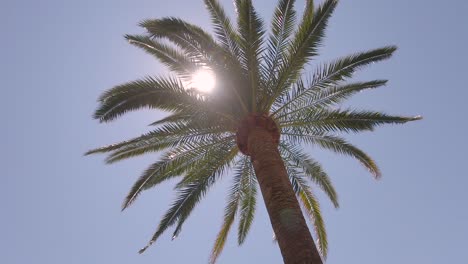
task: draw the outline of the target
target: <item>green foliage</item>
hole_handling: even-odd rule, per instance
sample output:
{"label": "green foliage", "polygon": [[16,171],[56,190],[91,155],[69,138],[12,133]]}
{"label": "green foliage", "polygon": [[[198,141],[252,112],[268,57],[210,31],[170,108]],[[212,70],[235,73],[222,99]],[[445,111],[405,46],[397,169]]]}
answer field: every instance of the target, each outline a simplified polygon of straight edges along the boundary
{"label": "green foliage", "polygon": [[195,58],[192,58],[181,52],[167,45],[162,44],[148,36],[132,35],[126,35],[125,37],[129,42],[131,44],[141,48],[151,55],[152,55],[167,66],[176,73],[182,78],[186,80],[190,79],[192,73],[196,71],[199,67]]}
{"label": "green foliage", "polygon": [[[339,103],[360,91],[367,89],[376,88],[385,85],[387,81],[385,80],[375,80],[375,81],[351,83],[342,85],[338,85],[325,88],[319,87],[310,88],[310,96],[302,98],[298,98],[295,103],[288,107],[284,107],[285,111],[281,111],[276,115],[276,119],[280,121],[287,120],[291,115],[302,116],[309,110],[318,110],[321,108],[328,108]],[[303,86],[303,82],[299,82],[295,85]],[[301,87],[301,91],[306,88]]]}
{"label": "green foliage", "polygon": [[283,141],[280,145],[280,152],[283,160],[288,161],[287,165],[300,170],[301,174],[308,178],[324,191],[331,201],[336,208],[340,207],[339,206],[337,194],[328,176],[321,167],[319,163],[315,161],[306,153],[299,147],[292,144]]}
{"label": "green foliage", "polygon": [[103,93],[99,100],[100,105],[93,117],[103,122],[111,121],[127,112],[143,108],[151,108],[169,111],[180,111],[187,110],[191,108],[196,108],[203,101],[185,89],[181,81],[175,78],[165,78],[161,77],[155,78],[149,76],[144,79],[130,82],[125,84],[119,85]]}
{"label": "green foliage", "polygon": [[[233,182],[230,189],[230,193],[228,197],[228,202],[226,208],[225,207],[224,221],[215,241],[215,242],[210,259],[210,263],[215,263],[219,255],[222,251],[227,238],[228,234],[236,215],[247,185],[246,183],[254,183],[255,177],[251,163],[249,157],[245,156],[240,158],[233,170],[234,172]],[[251,188],[256,188],[255,184],[252,184]],[[255,200],[255,196],[253,199]]]}
{"label": "green foliage", "polygon": [[[256,206],[257,182],[250,159],[238,152],[235,134],[239,122],[252,113],[269,113],[282,130],[279,149],[298,199],[315,228],[315,234],[321,254],[326,257],[328,243],[324,223],[318,202],[312,192],[314,185],[323,191],[335,207],[339,206],[338,197],[329,177],[319,163],[303,150],[303,146],[311,145],[355,158],[377,178],[382,175],[374,160],[361,150],[344,140],[340,134],[370,131],[383,124],[401,124],[422,118],[394,116],[378,112],[338,108],[343,101],[362,91],[386,85],[387,80],[377,80],[357,82],[350,81],[356,71],[368,65],[390,58],[397,48],[390,46],[345,56],[328,63],[315,63],[316,69],[303,78],[304,67],[318,56],[328,21],[337,5],[338,0],[326,0],[316,8],[312,0],[308,0],[303,14],[296,25],[295,0],[279,0],[274,12],[269,33],[265,29],[264,24],[250,0],[235,0],[237,22],[234,26],[217,0],[204,0],[214,28],[214,37],[197,26],[175,17],[141,21],[140,25],[148,32],[142,35],[125,35],[128,42],[154,57],[175,73],[172,77],[149,77],[115,86],[102,94],[94,118],[102,122],[110,122],[129,112],[144,108],[158,109],[168,112],[167,116],[152,123],[153,131],[129,140],[91,150],[85,154],[108,153],[107,163],[111,163],[153,152],[163,152],[162,156],[144,171],[131,189],[123,204],[123,210],[131,205],[142,192],[170,179],[179,178],[176,188],[177,197],[163,218],[145,250],[152,244],[171,226],[175,226],[173,239],[181,232],[183,224],[211,186],[231,169],[234,171],[223,222],[212,251],[210,263],[214,263],[219,257],[235,219],[239,219],[238,244],[244,242],[253,221]],[[204,93],[185,87],[195,71],[204,68],[209,68],[215,73],[217,81],[216,89],[211,93]]]}
{"label": "green foliage", "polygon": [[310,77],[311,81],[309,85],[305,86],[301,79],[295,82],[291,82],[291,84],[295,84],[293,89],[289,90],[289,86],[280,90],[280,94],[274,98],[274,104],[272,111],[274,116],[282,110],[289,108],[294,108],[294,105],[301,102],[307,102],[308,97],[310,97],[315,88],[321,89],[325,89],[353,76],[351,75],[358,69],[371,63],[377,62],[386,59],[390,57],[397,48],[392,46],[378,49],[366,52],[359,53],[339,59],[331,63],[329,63],[317,68],[314,74]]}
{"label": "green foliage", "polygon": [[300,133],[298,134],[294,132],[284,132],[283,134],[286,139],[297,144],[313,144],[324,149],[327,149],[339,154],[347,155],[356,159],[365,167],[369,170],[375,178],[379,178],[381,175],[381,173],[375,162],[365,153],[361,150],[347,142],[343,139],[339,137],[320,132],[313,134]]}
{"label": "green foliage", "polygon": [[239,245],[243,244],[252,224],[254,216],[256,205],[257,181],[254,173],[252,164],[249,161],[246,166],[248,171],[244,173],[247,175],[242,178],[240,185],[240,205],[239,210],[240,216],[238,234],[238,243]]}
{"label": "green foliage", "polygon": [[206,6],[211,16],[212,23],[214,28],[215,35],[217,39],[223,48],[227,49],[233,56],[239,58],[240,53],[239,40],[239,35],[232,26],[230,20],[223,9],[220,5],[217,0],[204,0]]}
{"label": "green foliage", "polygon": [[278,72],[272,85],[270,88],[272,96],[266,99],[268,102],[266,107],[270,108],[276,98],[283,93],[288,90],[291,84],[295,83],[306,63],[311,59],[318,54],[318,48],[324,36],[327,23],[336,6],[338,1],[334,0],[327,0],[314,11],[314,6],[312,1],[308,1],[304,15],[302,20],[298,27],[292,40],[283,56],[282,62],[278,67]]}
{"label": "green foliage", "polygon": [[241,55],[241,65],[244,65],[244,69],[247,73],[249,82],[248,89],[250,93],[251,100],[249,101],[248,107],[252,112],[256,112],[257,103],[256,99],[257,99],[256,93],[260,84],[259,58],[262,52],[264,30],[263,21],[258,16],[250,0],[236,0],[236,6],[238,21],[239,40]]}
{"label": "green foliage", "polygon": [[377,112],[366,111],[344,110],[314,109],[307,109],[300,112],[300,114],[290,115],[290,120],[280,122],[281,127],[287,128],[290,127],[298,127],[305,130],[312,130],[312,129],[330,132],[351,132],[372,131],[377,126],[384,124],[388,124],[405,123],[419,119],[419,117],[408,117],[392,116]]}
{"label": "green foliage", "polygon": [[[271,33],[267,44],[268,46],[263,54],[261,63],[263,80],[266,82],[262,88],[265,91],[269,91],[269,87],[271,87],[276,78],[271,78],[271,76],[277,75],[278,67],[282,62],[284,54],[290,43],[290,38],[294,29],[294,26],[296,18],[296,13],[294,9],[295,1],[293,0],[280,0],[276,8],[271,24]],[[260,98],[261,101],[265,101],[269,98],[265,97],[266,98]]]}
{"label": "green foliage", "polygon": [[321,213],[319,204],[317,200],[312,193],[310,187],[299,171],[297,171],[295,166],[287,163],[287,168],[288,174],[292,184],[294,190],[302,206],[305,210],[314,226],[315,233],[317,240],[318,249],[323,257],[326,258],[327,254],[328,246],[327,233],[326,235],[325,225]]}
{"label": "green foliage", "polygon": [[166,39],[172,42],[179,48],[183,50],[186,55],[195,60],[199,61],[208,60],[214,56],[213,50],[216,46],[215,40],[201,28],[177,18],[169,17],[165,18],[152,20],[146,20],[140,23],[140,25],[147,30],[150,38],[155,39]]}

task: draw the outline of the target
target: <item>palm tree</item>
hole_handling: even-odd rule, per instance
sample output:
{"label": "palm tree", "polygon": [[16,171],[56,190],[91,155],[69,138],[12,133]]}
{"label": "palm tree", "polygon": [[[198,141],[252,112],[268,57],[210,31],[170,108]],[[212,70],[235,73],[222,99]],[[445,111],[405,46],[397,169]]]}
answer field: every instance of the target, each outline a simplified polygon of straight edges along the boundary
{"label": "palm tree", "polygon": [[[144,172],[131,189],[123,204],[123,210],[132,204],[141,192],[172,178],[181,178],[176,187],[177,197],[163,218],[149,243],[140,253],[153,243],[171,226],[175,225],[174,238],[178,235],[185,221],[212,184],[224,175],[232,175],[232,185],[229,192],[223,223],[215,242],[210,260],[213,264],[221,252],[234,219],[239,218],[238,243],[244,242],[254,217],[257,190],[259,186],[285,263],[321,263],[327,252],[327,238],[319,206],[310,185],[311,181],[328,196],[334,206],[338,207],[337,194],[328,176],[319,164],[304,151],[303,146],[311,145],[356,158],[378,179],[381,173],[373,160],[366,154],[336,134],[367,131],[384,124],[398,124],[420,119],[420,117],[403,117],[374,112],[338,108],[339,103],[360,91],[386,85],[386,80],[359,82],[349,81],[355,71],[369,64],[389,58],[397,48],[390,46],[358,53],[321,64],[309,74],[304,74],[305,67],[315,57],[324,37],[326,25],[337,4],[338,0],[326,0],[316,8],[312,0],[307,1],[304,13],[296,24],[295,0],[279,0],[272,19],[270,33],[265,31],[264,24],[249,0],[236,0],[237,26],[233,25],[217,0],[204,0],[214,26],[214,37],[197,26],[173,17],[144,21],[140,24],[148,33],[144,35],[125,35],[128,41],[153,56],[167,66],[175,75],[167,77],[150,77],[116,86],[102,94],[94,118],[102,122],[109,122],[130,111],[145,108],[165,110],[169,115],[151,124],[156,128],[148,133],[132,139],[92,150],[86,153],[110,153],[106,162],[111,163],[152,152],[164,151],[161,157]],[[191,83],[193,73],[202,69],[211,71],[216,77],[216,87],[212,93],[203,92]],[[316,248],[303,214],[314,224],[317,242]]]}

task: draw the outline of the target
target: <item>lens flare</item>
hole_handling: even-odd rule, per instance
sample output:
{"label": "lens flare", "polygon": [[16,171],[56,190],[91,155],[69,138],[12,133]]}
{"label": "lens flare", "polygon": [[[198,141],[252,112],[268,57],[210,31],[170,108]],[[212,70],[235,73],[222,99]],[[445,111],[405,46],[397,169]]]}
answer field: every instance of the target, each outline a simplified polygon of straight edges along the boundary
{"label": "lens flare", "polygon": [[212,91],[215,86],[216,82],[216,79],[214,74],[211,70],[203,69],[194,73],[191,83],[192,88],[193,88],[201,92],[208,93]]}

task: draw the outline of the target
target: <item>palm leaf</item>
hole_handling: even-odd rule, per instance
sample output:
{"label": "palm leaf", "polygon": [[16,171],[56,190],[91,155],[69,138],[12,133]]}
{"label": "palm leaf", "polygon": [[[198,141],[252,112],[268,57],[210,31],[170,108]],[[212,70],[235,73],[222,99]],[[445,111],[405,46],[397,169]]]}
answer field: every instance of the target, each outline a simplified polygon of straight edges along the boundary
{"label": "palm leaf", "polygon": [[[363,82],[359,82],[342,85],[338,85],[324,89],[317,87],[313,88],[309,96],[301,98],[288,106],[292,110],[285,109],[280,113],[277,114],[276,119],[281,121],[294,114],[297,116],[303,116],[307,110],[325,108],[338,104],[348,98],[357,93],[367,89],[373,89],[384,85],[388,82],[385,80],[373,80],[375,81]],[[296,85],[303,85],[303,83],[299,83]]]}
{"label": "palm leaf", "polygon": [[327,175],[322,168],[319,163],[310,158],[308,154],[304,153],[300,147],[289,144],[286,142],[281,142],[279,148],[280,146],[280,152],[283,158],[283,160],[288,161],[289,166],[293,166],[293,167],[301,170],[304,175],[305,175],[322,189],[336,208],[339,208],[338,196],[332,184],[330,179]]}
{"label": "palm leaf", "polygon": [[236,7],[238,20],[239,42],[242,56],[240,59],[245,67],[248,76],[249,82],[248,86],[250,91],[248,91],[251,99],[250,101],[249,108],[252,112],[256,112],[257,103],[256,100],[257,96],[256,95],[260,82],[259,71],[259,57],[262,50],[264,30],[263,22],[259,17],[252,4],[252,1],[248,0],[238,0],[236,3]]}
{"label": "palm leaf", "polygon": [[289,88],[292,83],[296,82],[305,64],[313,57],[317,55],[317,50],[323,38],[327,23],[337,4],[338,0],[327,0],[313,12],[314,7],[311,0],[306,8],[303,19],[288,49],[287,55],[280,66],[278,74],[277,81],[273,87],[272,96],[270,99],[268,106],[271,107],[275,99]]}
{"label": "palm leaf", "polygon": [[[233,141],[231,144],[226,144],[220,147],[219,148],[216,154],[199,160],[192,169],[188,171],[186,176],[176,185],[176,189],[180,189],[185,188],[185,186],[197,181],[201,178],[207,175],[214,175],[210,177],[215,177],[215,180],[224,173],[231,165],[231,164],[238,153],[238,150]],[[179,234],[185,221],[189,216],[192,210],[188,210],[178,218],[178,223],[173,234],[172,239],[176,238]]]}
{"label": "palm leaf", "polygon": [[[231,163],[238,152],[238,150],[233,136],[228,136],[222,142],[225,144],[218,144],[217,147],[219,149],[213,149],[214,151],[202,159],[199,159],[199,161],[196,165],[197,169],[195,169],[187,173],[183,179],[176,185],[176,189],[184,187],[185,185],[197,180],[201,176],[210,174],[215,172],[218,174],[224,173],[224,170],[227,169],[226,165]],[[210,140],[206,142],[214,142]]]}
{"label": "palm leaf", "polygon": [[400,124],[421,119],[421,116],[410,117],[392,116],[377,112],[367,111],[339,110],[313,109],[305,109],[304,111],[300,112],[298,116],[290,121],[280,121],[281,127],[302,127],[308,130],[315,129],[330,132],[330,131],[349,132],[373,131],[375,127],[385,124]]}
{"label": "palm leaf", "polygon": [[210,14],[215,34],[223,47],[231,53],[234,58],[240,58],[240,50],[238,41],[239,37],[233,29],[230,21],[225,12],[217,0],[204,0],[206,6]]}
{"label": "palm leaf", "polygon": [[[204,195],[209,187],[213,184],[220,175],[219,171],[228,164],[217,164],[218,166],[211,167],[213,170],[208,174],[203,174],[208,171],[206,170],[199,171],[197,179],[192,182],[186,184],[182,187],[178,189],[178,197],[164,216],[159,225],[157,230],[147,245],[139,251],[140,254],[144,252],[149,246],[153,244],[166,229],[179,221],[179,223],[173,236],[177,236],[178,232],[180,232],[182,224],[192,211],[196,205]],[[237,152],[237,148],[231,148],[225,155],[232,155]],[[197,173],[197,168],[188,173]]]}
{"label": "palm leaf", "polygon": [[164,118],[158,120],[148,125],[155,126],[166,124],[174,124],[183,123],[187,124],[192,123],[204,124],[205,127],[222,127],[227,132],[235,132],[237,127],[236,125],[238,121],[234,118],[224,113],[216,112],[215,111],[209,112],[203,110],[205,109],[200,109],[192,111],[182,111],[171,114]]}
{"label": "palm leaf", "polygon": [[223,249],[228,235],[231,227],[233,223],[238,209],[241,197],[241,186],[245,179],[251,176],[250,161],[248,157],[244,156],[237,164],[233,169],[235,172],[233,179],[233,183],[231,187],[229,196],[228,197],[228,203],[225,209],[223,224],[216,238],[215,243],[212,250],[209,263],[214,264],[221,253]]}
{"label": "palm leaf", "polygon": [[318,134],[313,134],[309,135],[295,132],[291,133],[285,130],[282,134],[285,138],[287,140],[291,142],[291,144],[313,144],[325,149],[327,149],[339,154],[342,154],[350,156],[356,159],[366,168],[367,168],[376,179],[380,178],[381,173],[374,160],[368,156],[368,155],[358,148],[347,142],[342,138],[324,133]]}
{"label": "palm leaf", "polygon": [[260,87],[262,92],[262,97],[259,98],[262,108],[269,95],[273,81],[275,81],[277,69],[285,55],[285,51],[290,42],[289,39],[292,33],[296,17],[296,13],[294,9],[295,0],[280,0],[275,10],[271,24],[271,33],[263,56],[262,57],[262,63],[260,64],[263,82],[263,87]]}
{"label": "palm leaf", "polygon": [[146,20],[140,22],[140,26],[146,29],[152,38],[166,38],[184,50],[188,54],[195,57],[202,56],[210,56],[210,53],[216,44],[210,34],[205,31],[200,27],[175,17],[164,17],[166,18]]}
{"label": "palm leaf", "polygon": [[[244,85],[233,85],[243,81],[242,78],[243,73],[238,59],[240,55],[239,45],[233,44],[236,48],[234,53],[226,46],[220,46],[214,41],[210,35],[197,26],[191,24],[176,18],[165,18],[154,20],[145,20],[139,24],[146,28],[152,37],[165,38],[176,44],[195,60],[201,64],[206,66],[213,70],[219,83],[217,90],[229,90],[232,97],[236,98],[246,112],[247,111],[246,100],[247,94],[238,91],[239,87],[244,87]],[[208,1],[213,3],[215,7],[212,11],[221,17],[218,19],[227,19],[225,23],[232,35],[231,37],[237,39],[238,37],[232,30],[230,23],[223,11],[216,1]]]}
{"label": "palm leaf", "polygon": [[313,224],[317,240],[318,249],[323,257],[326,258],[328,249],[328,244],[327,235],[323,218],[321,214],[319,203],[312,193],[309,187],[299,173],[293,170],[289,169],[290,180],[291,180],[294,189],[303,207],[309,215],[310,219]]}
{"label": "palm leaf", "polygon": [[329,64],[325,64],[321,67],[318,67],[311,79],[312,81],[308,86],[296,85],[294,90],[290,92],[286,90],[278,94],[278,97],[274,98],[275,103],[272,113],[275,115],[293,104],[298,100],[301,100],[302,97],[306,97],[317,88],[327,88],[338,83],[346,78],[350,78],[356,70],[366,65],[390,58],[397,48],[394,46],[389,46],[369,51],[358,53],[338,59]]}
{"label": "palm leaf", "polygon": [[188,146],[200,144],[204,144],[210,142],[214,142],[221,141],[226,139],[229,140],[234,139],[234,136],[230,135],[226,135],[224,136],[217,133],[205,132],[199,132],[199,133],[191,135],[182,136],[174,138],[166,138],[162,140],[155,139],[136,143],[122,148],[111,153],[106,160],[106,163],[110,164],[130,158],[135,157],[149,153],[160,151],[169,148],[179,146]]}
{"label": "palm leaf", "polygon": [[182,215],[187,213],[191,211],[195,205],[201,198],[205,193],[209,187],[213,184],[213,178],[208,177],[196,182],[192,183],[186,186],[182,189],[178,191],[178,196],[175,201],[167,212],[164,216],[159,225],[157,230],[147,245],[138,252],[142,254],[147,248],[153,244],[166,229],[174,224],[178,219]]}
{"label": "palm leaf", "polygon": [[164,125],[150,132],[144,134],[138,137],[125,141],[90,150],[84,154],[87,155],[99,153],[104,153],[114,151],[136,144],[153,140],[153,141],[160,140],[158,141],[166,140],[170,138],[177,138],[195,133],[209,133],[210,131],[213,133],[218,133],[223,130],[218,130],[220,127],[207,124],[205,126],[195,120],[191,120],[193,121],[188,123],[180,122],[175,122]]}
{"label": "palm leaf", "polygon": [[86,154],[112,152],[105,161],[108,163],[112,163],[151,152],[159,151],[171,147],[178,146],[182,144],[198,143],[220,140],[225,137],[230,137],[230,133],[226,133],[225,128],[218,126],[203,126],[203,124],[193,122],[188,123],[172,123],[166,124],[148,133],[134,139],[88,151]]}
{"label": "palm leaf", "polygon": [[143,108],[151,108],[169,111],[179,111],[188,109],[191,107],[195,107],[201,104],[201,99],[187,92],[180,81],[174,78],[158,78],[146,77],[145,79],[129,82],[125,84],[116,86],[102,94],[99,100],[100,104],[93,117],[101,122],[108,122],[128,112]]}
{"label": "palm leaf", "polygon": [[161,19],[145,20],[139,24],[144,27],[153,38],[163,38],[167,39],[179,47],[189,56],[193,59],[210,67],[219,70],[219,68],[215,65],[220,65],[224,67],[224,62],[228,51],[225,50],[216,43],[212,36],[199,27],[178,18],[169,17]]}
{"label": "palm leaf", "polygon": [[256,207],[257,181],[253,169],[252,165],[249,161],[248,166],[249,171],[248,173],[248,177],[243,178],[241,185],[241,198],[239,211],[240,215],[238,234],[238,243],[239,245],[243,244],[252,224],[255,213]]}
{"label": "palm leaf", "polygon": [[197,142],[196,144],[173,148],[164,155],[163,159],[153,164],[146,170],[132,187],[123,204],[122,210],[126,209],[131,204],[132,204],[142,191],[151,188],[168,179],[179,176],[183,173],[193,168],[197,168],[203,161],[211,159],[217,159],[222,152],[222,147],[231,144],[232,138],[226,138],[226,139],[213,142],[205,142],[207,143]]}
{"label": "palm leaf", "polygon": [[243,116],[249,113],[251,98],[248,86],[248,82],[246,77],[248,73],[244,69],[248,68],[246,66],[242,67],[242,61],[238,59],[244,57],[242,53],[240,39],[241,38],[233,28],[230,21],[223,8],[219,4],[218,0],[204,0],[206,7],[209,11],[214,28],[214,32],[221,46],[225,51],[224,57],[217,60],[224,62],[227,67],[226,70],[217,72],[217,78],[219,77],[229,92],[225,98],[229,98],[232,97],[237,99],[237,104],[239,105],[234,112],[238,115]]}
{"label": "palm leaf", "polygon": [[[238,57],[234,57],[229,48],[220,46],[209,34],[199,27],[177,18],[167,18],[152,20],[145,20],[139,24],[147,29],[151,37],[166,38],[178,46],[188,54],[192,58],[196,61],[210,68],[215,72],[216,76],[224,86],[232,90],[232,82],[240,81],[235,77],[242,73]],[[224,10],[220,12],[224,15]],[[229,27],[231,22],[228,21]],[[235,55],[239,56],[239,52]]]}
{"label": "palm leaf", "polygon": [[276,73],[277,67],[281,61],[281,60],[284,55],[285,50],[289,42],[288,40],[292,33],[296,16],[296,13],[294,9],[295,0],[280,0],[275,10],[273,18],[271,24],[272,33],[270,35],[267,48],[263,60],[266,65],[264,76],[266,78],[270,78]]}
{"label": "palm leaf", "polygon": [[151,126],[155,126],[170,123],[175,123],[186,122],[190,121],[193,118],[197,116],[197,113],[182,111],[184,112],[177,112],[169,115],[164,118],[158,120],[148,125]]}
{"label": "palm leaf", "polygon": [[138,35],[126,35],[125,37],[129,42],[131,44],[141,48],[151,55],[155,57],[175,72],[181,77],[188,80],[199,67],[194,60],[189,58],[185,54],[166,45],[162,44],[157,41],[151,39],[150,37]]}

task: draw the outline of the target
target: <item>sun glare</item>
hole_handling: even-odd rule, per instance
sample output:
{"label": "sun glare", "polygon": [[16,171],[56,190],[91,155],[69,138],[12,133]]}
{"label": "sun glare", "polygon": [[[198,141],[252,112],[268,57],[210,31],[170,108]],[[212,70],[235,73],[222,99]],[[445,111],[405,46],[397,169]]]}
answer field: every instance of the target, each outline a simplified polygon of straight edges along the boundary
{"label": "sun glare", "polygon": [[216,82],[215,76],[213,72],[211,70],[203,69],[194,73],[191,84],[192,88],[199,90],[201,92],[208,93],[212,91],[215,86]]}

